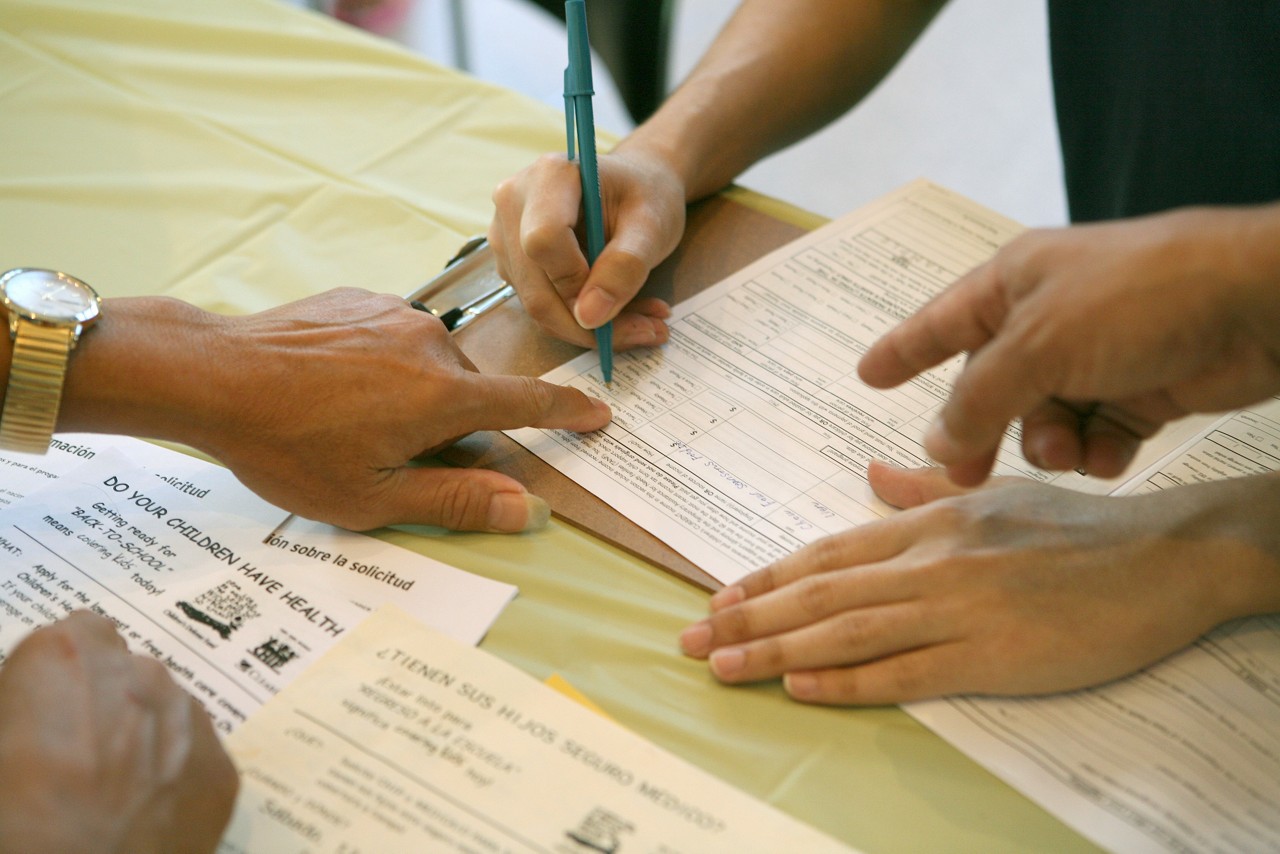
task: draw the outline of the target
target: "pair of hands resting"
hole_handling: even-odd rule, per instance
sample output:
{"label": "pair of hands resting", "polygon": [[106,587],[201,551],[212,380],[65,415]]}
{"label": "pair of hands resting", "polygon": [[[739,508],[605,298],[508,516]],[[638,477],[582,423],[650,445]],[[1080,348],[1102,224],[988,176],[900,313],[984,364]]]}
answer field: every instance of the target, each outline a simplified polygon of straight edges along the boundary
{"label": "pair of hands resting", "polygon": [[[825,703],[887,703],[960,692],[1037,693],[1081,687],[1121,676],[1173,652],[1227,618],[1280,609],[1280,550],[1264,508],[1275,505],[1277,476],[1268,475],[1132,499],[1090,497],[1031,483],[1003,480],[969,492],[989,476],[1004,429],[1021,418],[1023,453],[1050,471],[1077,468],[1105,478],[1120,475],[1142,442],[1167,422],[1192,412],[1219,411],[1257,402],[1280,388],[1280,205],[1248,209],[1188,209],[1140,219],[1026,233],[876,343],[860,362],[859,373],[871,386],[890,388],[963,351],[969,359],[925,446],[946,469],[906,472],[873,465],[868,475],[878,495],[907,512],[817,542],[713,596],[711,616],[683,632],[681,646],[690,656],[707,657],[717,678],[734,683],[781,676],[796,699]],[[612,318],[618,349],[665,342],[667,307],[653,300],[631,302],[650,271],[670,252],[682,227],[685,190],[671,165],[626,145],[601,161],[603,197],[611,242],[589,272],[576,235],[579,195],[576,170],[561,157],[548,156],[498,187],[490,235],[501,269],[545,331],[590,347],[590,329]]]}
{"label": "pair of hands resting", "polygon": [[686,629],[679,638],[686,654],[709,658],[712,672],[724,682],[736,683],[782,676],[787,693],[800,701],[835,704],[897,703],[955,693],[1038,694],[1089,686],[1128,674],[1179,649],[1219,623],[1248,614],[1280,610],[1280,535],[1274,524],[1274,508],[1280,505],[1280,474],[1184,487],[1139,497],[1113,498],[1085,495],[1016,478],[998,478],[981,490],[965,491],[947,479],[941,469],[902,470],[874,463],[868,471],[875,492],[903,512],[819,541],[713,595],[710,617]]}

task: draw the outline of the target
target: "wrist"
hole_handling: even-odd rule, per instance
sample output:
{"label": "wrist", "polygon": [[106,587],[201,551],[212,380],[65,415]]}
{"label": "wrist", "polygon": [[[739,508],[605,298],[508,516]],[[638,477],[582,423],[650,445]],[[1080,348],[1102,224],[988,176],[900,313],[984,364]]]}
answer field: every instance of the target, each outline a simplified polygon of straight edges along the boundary
{"label": "wrist", "polygon": [[[685,203],[692,203],[718,192],[770,150],[761,140],[762,135],[753,131],[748,111],[742,110],[740,86],[726,73],[706,73],[688,81],[669,97],[656,114],[638,127],[615,147],[615,153],[656,161],[679,181],[684,190]],[[756,109],[752,100],[750,110]]]}
{"label": "wrist", "polygon": [[[1276,507],[1280,507],[1280,471],[1201,484],[1189,485],[1164,493],[1176,507],[1169,514],[1171,525],[1164,535],[1193,547],[1199,543],[1212,558],[1211,565],[1197,569],[1204,582],[1204,598],[1215,625],[1233,619],[1266,613],[1280,612],[1280,527],[1275,524]],[[1161,512],[1169,512],[1169,505],[1164,505]]]}
{"label": "wrist", "polygon": [[92,336],[87,336],[68,375],[58,427],[60,431],[109,432],[179,441],[194,445],[212,412],[209,402],[221,396],[217,384],[224,366],[218,352],[226,319],[177,300],[160,297],[131,297],[104,300],[103,315]]}
{"label": "wrist", "polygon": [[719,187],[705,188],[706,181],[697,179],[700,171],[698,162],[669,135],[660,130],[642,126],[617,144],[611,153],[639,164],[648,171],[662,173],[677,186],[686,205],[716,191]]}

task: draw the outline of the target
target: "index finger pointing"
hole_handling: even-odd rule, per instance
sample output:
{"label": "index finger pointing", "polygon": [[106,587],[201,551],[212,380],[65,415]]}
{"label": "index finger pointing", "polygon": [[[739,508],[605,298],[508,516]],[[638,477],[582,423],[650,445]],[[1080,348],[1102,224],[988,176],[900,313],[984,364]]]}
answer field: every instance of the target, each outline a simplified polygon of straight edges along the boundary
{"label": "index finger pointing", "polygon": [[964,276],[874,343],[860,360],[857,368],[860,378],[874,388],[889,388],[898,385],[962,352],[979,348],[992,338],[1008,311],[997,282],[994,262],[987,262]]}
{"label": "index finger pointing", "polygon": [[[925,448],[934,460],[950,467],[981,460],[983,469],[989,469],[1008,425],[1016,418],[1031,411],[1048,396],[1037,386],[1037,379],[1018,354],[1026,349],[1005,339],[998,339],[970,356],[952,388],[951,393],[925,437]],[[963,485],[976,485],[982,478],[964,478]]]}
{"label": "index finger pointing", "polygon": [[588,432],[603,428],[611,419],[611,411],[604,401],[590,396],[575,388],[552,384],[533,377],[468,374],[464,381],[468,385],[462,390],[466,400],[454,414],[460,433],[482,430],[501,430],[530,427]]}

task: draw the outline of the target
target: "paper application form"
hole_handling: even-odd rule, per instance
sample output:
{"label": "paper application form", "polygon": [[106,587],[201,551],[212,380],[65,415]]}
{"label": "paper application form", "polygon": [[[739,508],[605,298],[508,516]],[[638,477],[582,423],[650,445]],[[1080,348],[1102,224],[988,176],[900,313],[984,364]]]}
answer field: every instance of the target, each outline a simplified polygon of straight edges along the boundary
{"label": "paper application form", "polygon": [[[880,458],[909,468],[929,464],[920,441],[963,362],[960,356],[891,391],[872,390],[855,377],[856,362],[871,344],[934,295],[991,256],[1023,227],[961,196],[921,180],[808,234],[674,308],[669,345],[617,355],[612,389],[602,383],[596,353],[589,352],[544,376],[549,381],[575,386],[610,403],[615,419],[604,430],[582,436],[567,431],[515,430],[508,434],[725,584],[820,538],[883,516],[890,509],[873,496],[865,478],[867,462]],[[1030,466],[1016,451],[1016,424],[999,456],[996,471],[1094,492],[1109,492],[1115,485],[1070,473],[1050,474]],[[1180,424],[1143,449],[1148,461],[1174,447],[1200,423]]]}
{"label": "paper application form", "polygon": [[[866,461],[878,457],[909,466],[927,463],[919,441],[962,363],[958,358],[889,393],[866,389],[852,369],[870,343],[1021,230],[1017,225],[943,189],[919,182],[813,232],[675,308],[671,341],[663,350],[619,355],[612,392],[601,384],[590,353],[547,375],[611,402],[616,423],[591,436],[525,430],[511,435],[726,583],[813,540],[892,511],[875,501],[864,479]],[[1119,683],[1067,695],[1021,700],[961,698],[905,707],[914,716],[1089,838],[1116,850],[1280,850],[1280,618],[1267,617],[1221,628],[1175,658]],[[1280,403],[1270,401],[1241,413],[1183,419],[1145,445],[1128,481],[1114,482],[1039,472],[1016,454],[1017,426],[1010,427],[996,470],[1089,492],[1124,494],[1280,469]]]}

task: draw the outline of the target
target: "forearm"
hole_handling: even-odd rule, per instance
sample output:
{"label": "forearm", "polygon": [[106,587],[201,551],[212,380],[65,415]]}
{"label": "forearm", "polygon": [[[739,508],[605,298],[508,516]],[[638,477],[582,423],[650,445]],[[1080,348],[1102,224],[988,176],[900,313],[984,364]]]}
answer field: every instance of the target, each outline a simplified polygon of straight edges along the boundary
{"label": "forearm", "polygon": [[207,423],[209,414],[219,408],[208,404],[230,394],[221,384],[233,379],[228,376],[227,354],[218,352],[225,339],[221,326],[228,320],[180,301],[158,297],[105,299],[101,319],[84,334],[69,362],[57,430],[62,431],[107,432],[174,440],[200,446],[202,425],[214,430],[217,426]]}
{"label": "forearm", "polygon": [[617,147],[662,158],[684,182],[688,202],[719,190],[757,160],[805,136],[846,111],[874,88],[939,10],[946,0],[787,0],[746,0],[685,82],[673,93],[660,110]]}

